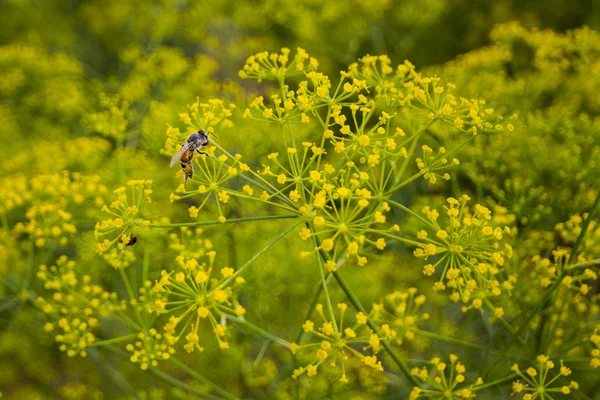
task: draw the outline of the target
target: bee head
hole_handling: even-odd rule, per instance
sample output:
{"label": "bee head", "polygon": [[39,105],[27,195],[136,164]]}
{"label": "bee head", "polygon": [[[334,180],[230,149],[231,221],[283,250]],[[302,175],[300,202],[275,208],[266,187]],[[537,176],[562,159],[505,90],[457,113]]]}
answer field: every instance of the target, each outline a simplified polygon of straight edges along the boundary
{"label": "bee head", "polygon": [[212,132],[208,132],[208,133],[205,131],[201,129],[199,132],[201,134],[203,134],[207,139],[209,134],[215,137],[216,138],[218,137]]}
{"label": "bee head", "polygon": [[202,129],[201,129],[198,131],[199,139],[202,140],[203,145],[208,145],[209,141],[209,137],[207,132]]}

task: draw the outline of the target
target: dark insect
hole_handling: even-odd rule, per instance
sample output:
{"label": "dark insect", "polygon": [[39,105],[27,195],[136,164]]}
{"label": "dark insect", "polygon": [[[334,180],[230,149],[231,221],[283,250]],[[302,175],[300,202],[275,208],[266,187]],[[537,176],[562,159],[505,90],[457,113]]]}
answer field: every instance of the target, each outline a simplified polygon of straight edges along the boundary
{"label": "dark insect", "polygon": [[195,152],[211,157],[209,154],[199,150],[209,145],[208,133],[201,129],[197,132],[191,134],[176,155],[171,159],[170,167],[172,167],[179,161],[184,174],[184,185],[186,184],[188,179],[192,177],[194,172],[192,163]]}
{"label": "dark insect", "polygon": [[126,245],[127,246],[132,246],[136,244],[138,239],[136,238],[138,237],[131,237],[129,241]]}

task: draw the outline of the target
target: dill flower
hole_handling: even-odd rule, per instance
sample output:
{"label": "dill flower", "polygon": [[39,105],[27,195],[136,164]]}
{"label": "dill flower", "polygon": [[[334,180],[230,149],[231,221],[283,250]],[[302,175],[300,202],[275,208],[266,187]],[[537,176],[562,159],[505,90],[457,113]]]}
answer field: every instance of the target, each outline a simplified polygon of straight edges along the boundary
{"label": "dill flower", "polygon": [[[73,221],[75,215],[80,214],[78,209],[90,202],[95,206],[101,206],[104,202],[102,196],[107,190],[105,186],[101,184],[98,176],[83,175],[79,173],[65,171],[57,174],[35,174],[29,181],[25,179],[22,185],[14,186],[6,191],[7,199],[5,204],[11,208],[16,207],[27,207],[25,214],[26,222],[18,222],[15,226],[16,235],[26,234],[33,240],[35,247],[40,248],[51,245],[67,246],[79,231]],[[24,190],[26,193],[14,193],[15,189]],[[10,181],[6,183],[13,185]]]}
{"label": "dill flower", "polygon": [[99,285],[92,283],[90,275],[77,275],[77,263],[65,256],[61,256],[56,261],[56,265],[49,267],[45,265],[40,266],[36,276],[44,283],[44,288],[53,292],[51,296],[45,297],[39,296],[36,300],[36,305],[52,322],[45,325],[45,330],[49,332],[56,331],[55,340],[60,344],[59,349],[66,352],[69,357],[79,355],[84,358],[87,354],[87,347],[95,344],[96,337],[93,331],[100,327],[100,319],[119,313],[126,308],[126,304],[118,300],[116,293],[107,292]]}
{"label": "dill flower", "polygon": [[522,393],[524,398],[532,400],[545,397],[549,393],[554,393],[571,394],[573,390],[577,390],[580,385],[576,382],[571,380],[568,385],[562,384],[564,379],[571,374],[571,370],[564,365],[561,359],[559,370],[554,374],[556,364],[547,356],[543,355],[539,355],[536,360],[535,366],[530,367],[526,370],[521,370],[516,363],[510,368],[522,379],[513,382],[513,394],[518,393]]}
{"label": "dill flower", "polygon": [[188,106],[188,111],[179,114],[179,119],[186,127],[187,133],[181,133],[180,130],[169,125],[166,133],[167,137],[161,153],[170,156],[176,153],[187,138],[190,132],[196,132],[201,128],[210,134],[214,134],[216,128],[229,128],[233,126],[231,118],[236,105],[232,103],[227,103],[220,99],[216,98],[209,99],[204,103],[197,98],[195,102]]}
{"label": "dill flower", "polygon": [[[588,233],[585,241],[582,242],[581,247],[581,254],[578,255],[578,261],[582,262],[591,260],[600,257],[600,225],[596,220],[592,219],[588,228]],[[564,240],[569,243],[575,243],[581,231],[583,222],[588,216],[587,212],[583,214],[574,214],[570,216],[569,220],[556,224],[555,229]]]}
{"label": "dill flower", "polygon": [[174,269],[169,272],[162,270],[160,279],[149,289],[149,296],[144,298],[144,302],[148,304],[147,311],[161,315],[170,315],[168,322],[164,327],[165,334],[173,344],[184,337],[186,342],[183,347],[188,352],[201,351],[199,331],[200,324],[207,320],[213,331],[218,344],[221,349],[229,348],[227,337],[228,331],[227,326],[222,323],[223,315],[239,316],[245,313],[244,307],[240,305],[236,298],[234,289],[245,281],[230,267],[217,268],[214,264],[216,253],[210,250],[199,261],[194,258],[186,258],[181,255],[177,257]]}
{"label": "dill flower", "polygon": [[152,328],[147,331],[139,333],[134,344],[128,344],[125,349],[133,354],[129,357],[131,362],[139,365],[141,370],[147,370],[149,366],[157,367],[160,360],[168,360],[175,352],[173,345],[175,341],[174,338],[168,335],[161,335],[156,329]]}
{"label": "dill flower", "polygon": [[415,339],[415,329],[417,325],[430,319],[430,315],[421,311],[422,306],[426,303],[426,295],[417,295],[417,289],[412,287],[405,291],[396,291],[385,296],[386,303],[389,304],[391,311],[388,311],[383,303],[374,305],[372,310],[368,316],[379,323],[386,323],[394,333],[394,344],[401,345],[404,340],[411,341]]}
{"label": "dill flower", "polygon": [[128,137],[127,130],[130,121],[133,117],[129,102],[123,100],[119,95],[104,93],[100,93],[99,98],[100,106],[105,110],[101,112],[94,112],[85,114],[82,121],[83,124],[89,131],[96,132],[104,136],[114,138],[119,141],[122,141]]}
{"label": "dill flower", "polygon": [[13,175],[11,176],[6,176],[1,178],[2,196],[0,199],[0,215],[6,215],[16,208],[20,208],[31,200],[31,195],[28,190],[28,185],[26,177],[23,175]]}
{"label": "dill flower", "polygon": [[129,250],[134,238],[134,227],[149,225],[150,221],[142,218],[141,214],[146,203],[151,202],[150,196],[152,192],[152,180],[130,180],[127,184],[132,195],[128,196],[126,187],[120,187],[114,190],[115,200],[101,209],[106,213],[110,214],[113,218],[96,223],[94,233],[95,237],[99,242],[96,247],[96,252],[104,257],[107,262],[117,269],[130,265],[135,259],[133,252]]}
{"label": "dill flower", "polygon": [[450,353],[449,358],[449,363],[444,362],[438,357],[434,357],[431,361],[431,368],[424,367],[420,368],[416,367],[411,370],[411,374],[423,382],[422,387],[414,387],[409,396],[409,399],[427,398],[432,399],[445,399],[449,398],[466,399],[473,399],[476,395],[473,389],[483,384],[483,380],[478,378],[472,383],[467,383],[465,365],[461,363],[456,355]]}
{"label": "dill flower", "polygon": [[552,258],[543,258],[538,255],[532,257],[531,261],[535,267],[536,274],[535,278],[541,288],[547,288],[560,276],[562,276],[561,287],[570,289],[575,293],[580,293],[585,296],[590,292],[590,287],[597,279],[597,273],[588,268],[574,269],[568,269],[569,259],[571,253],[571,249],[559,247],[551,252]]}
{"label": "dill flower", "polygon": [[[244,174],[250,170],[249,166],[241,161],[242,157],[239,153],[232,157],[226,154],[222,154],[217,157],[212,157],[208,159],[205,157],[197,157],[194,159],[196,164],[201,170],[189,179],[190,184],[186,185],[181,185],[176,189],[176,193],[171,193],[171,202],[175,199],[179,200],[191,198],[198,196],[202,198],[200,204],[188,210],[193,219],[198,216],[200,211],[208,204],[211,197],[217,206],[219,213],[219,219],[225,219],[223,208],[229,203],[231,197],[236,197],[246,199],[255,199],[251,196],[255,191],[249,186],[240,190],[235,190],[228,185],[228,182]],[[209,149],[204,149],[214,155],[215,147],[211,146]]]}
{"label": "dill flower", "polygon": [[191,229],[187,227],[181,227],[179,233],[169,233],[169,248],[186,259],[199,259],[205,256],[213,247],[213,242],[205,233],[203,229],[199,228]]}
{"label": "dill flower", "polygon": [[74,237],[77,232],[76,226],[71,222],[73,217],[71,213],[64,210],[64,206],[60,204],[41,204],[39,205],[32,205],[27,211],[26,216],[29,221],[27,224],[17,224],[14,229],[18,233],[24,233],[36,239],[34,240],[35,246],[40,248],[45,246],[50,243],[57,242],[64,247]]}
{"label": "dill flower", "polygon": [[456,301],[461,300],[465,303],[473,301],[469,308],[480,308],[481,304],[477,297],[499,296],[502,292],[502,279],[501,271],[506,259],[512,256],[512,248],[507,244],[502,248],[499,242],[505,234],[510,232],[510,228],[492,227],[491,210],[478,204],[471,209],[465,205],[469,199],[466,195],[459,200],[449,197],[442,216],[438,210],[425,206],[422,211],[426,218],[418,217],[426,229],[418,233],[414,243],[419,245],[414,252],[415,257],[427,260],[431,257],[437,256],[435,263],[427,264],[423,271],[425,275],[430,275],[441,269],[439,280],[434,285],[434,290],[443,290],[447,287],[453,291],[450,298]]}
{"label": "dill flower", "polygon": [[318,69],[318,63],[315,58],[310,57],[304,49],[297,48],[294,58],[290,59],[290,49],[286,48],[282,48],[280,53],[275,53],[261,52],[247,58],[242,70],[240,70],[239,75],[242,79],[256,79],[259,83],[263,80],[275,80],[298,75]]}
{"label": "dill flower", "polygon": [[[287,65],[289,50],[284,49],[281,54],[259,53],[249,58],[240,76],[247,78],[278,80],[282,92],[267,99],[262,96],[255,97],[244,114],[245,118],[275,122],[281,125],[284,138],[292,134],[292,123],[310,122],[304,112],[328,104],[328,114],[320,118],[325,125],[321,143],[289,141],[283,151],[270,153],[261,171],[253,171],[246,165],[238,169],[235,158],[218,146],[223,153],[216,158],[196,160],[202,171],[193,178],[199,186],[197,191],[179,187],[171,199],[182,199],[204,194],[200,204],[191,210],[194,215],[207,204],[208,198],[212,196],[222,222],[226,220],[223,210],[232,197],[262,202],[302,216],[312,225],[300,232],[301,239],[314,242],[313,252],[322,252],[325,256],[324,263],[330,271],[341,257],[354,258],[359,266],[367,265],[370,254],[385,250],[389,239],[399,240],[399,225],[388,223],[386,214],[392,210],[387,200],[401,183],[402,175],[413,160],[418,166],[417,174],[432,183],[450,178],[446,169],[459,163],[453,149],[439,148],[436,155],[428,145],[422,145],[423,157],[414,158],[414,143],[421,133],[408,134],[398,125],[397,114],[388,108],[379,109],[368,88],[375,85],[378,93],[387,93],[403,100],[395,106],[404,107],[411,101],[401,93],[414,91],[408,83],[416,82],[435,93],[436,101],[431,107],[443,108],[455,100],[449,93],[453,87],[442,91],[437,85],[438,78],[421,78],[408,61],[398,67],[395,76],[388,57],[367,56],[360,60],[362,69],[353,64],[348,72],[343,72],[337,90],[332,93],[328,77],[313,70],[305,71],[307,80],[300,82],[296,90],[285,84],[285,78],[294,73]],[[468,103],[456,106],[465,122],[475,119],[480,103]],[[236,190],[224,185],[240,172],[248,172],[244,178],[251,183]],[[324,161],[332,148],[334,153],[344,153],[344,160],[335,164]],[[300,61],[295,59],[296,68],[306,66],[307,54],[299,49]],[[503,263],[502,250],[489,255],[497,263]],[[432,256],[437,250],[433,244],[428,244],[424,249]],[[167,143],[178,134],[178,130],[169,129]],[[189,115],[181,115],[183,122],[189,125]],[[381,63],[381,68],[374,72],[376,63]],[[283,125],[288,125],[291,131],[288,135]],[[486,118],[476,123],[485,125]]]}
{"label": "dill flower", "polygon": [[[367,327],[364,314],[358,313],[355,317],[355,324],[344,328],[344,318],[347,308],[344,302],[337,305],[340,311],[339,324],[335,321],[328,320],[323,313],[323,304],[318,304],[315,309],[323,323],[318,328],[312,320],[307,320],[302,326],[305,332],[310,333],[311,342],[302,344],[292,344],[291,350],[293,353],[302,352],[308,359],[313,359],[309,364],[294,370],[293,379],[305,374],[310,377],[315,376],[322,365],[326,365],[336,369],[341,367],[341,371],[337,373],[338,378],[341,383],[348,383],[346,372],[346,364],[349,357],[356,357],[366,365],[378,371],[383,371],[383,366],[376,356],[381,348],[380,342],[381,338]],[[359,344],[363,344],[365,350],[370,349],[373,355],[365,355],[354,348]]]}

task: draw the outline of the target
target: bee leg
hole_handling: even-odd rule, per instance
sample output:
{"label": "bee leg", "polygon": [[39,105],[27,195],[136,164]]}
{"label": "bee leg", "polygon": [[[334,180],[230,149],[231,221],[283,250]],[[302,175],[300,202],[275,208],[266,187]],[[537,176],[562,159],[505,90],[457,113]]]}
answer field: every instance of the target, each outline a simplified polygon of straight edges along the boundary
{"label": "bee leg", "polygon": [[187,181],[188,179],[193,177],[193,171],[189,173],[185,173],[184,176],[184,187],[186,187]]}
{"label": "bee leg", "polygon": [[190,171],[188,175],[188,178],[192,178],[194,174],[194,168],[192,160],[191,159],[189,163],[190,167]]}
{"label": "bee leg", "polygon": [[214,157],[209,154],[208,153],[197,150],[195,150],[199,153],[198,154],[207,156],[208,157],[213,159],[216,157]]}
{"label": "bee leg", "polygon": [[192,160],[189,160],[185,165],[184,169],[183,167],[184,175],[184,186],[185,188],[188,179],[193,177],[194,169],[193,165]]}

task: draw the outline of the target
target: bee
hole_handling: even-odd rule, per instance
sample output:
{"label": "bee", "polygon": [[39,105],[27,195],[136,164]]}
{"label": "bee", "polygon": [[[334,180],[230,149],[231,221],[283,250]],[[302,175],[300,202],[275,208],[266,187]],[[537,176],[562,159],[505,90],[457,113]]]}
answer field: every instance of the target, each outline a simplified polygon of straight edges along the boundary
{"label": "bee", "polygon": [[184,186],[187,182],[187,180],[193,176],[194,171],[192,162],[195,152],[210,157],[209,154],[199,150],[209,145],[208,133],[201,129],[198,132],[190,134],[186,141],[176,155],[172,159],[169,166],[172,167],[179,161],[184,174]]}
{"label": "bee", "polygon": [[138,240],[137,237],[131,237],[131,238],[127,244],[125,245],[128,246],[132,246],[136,244]]}

